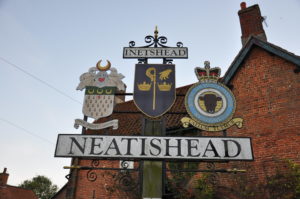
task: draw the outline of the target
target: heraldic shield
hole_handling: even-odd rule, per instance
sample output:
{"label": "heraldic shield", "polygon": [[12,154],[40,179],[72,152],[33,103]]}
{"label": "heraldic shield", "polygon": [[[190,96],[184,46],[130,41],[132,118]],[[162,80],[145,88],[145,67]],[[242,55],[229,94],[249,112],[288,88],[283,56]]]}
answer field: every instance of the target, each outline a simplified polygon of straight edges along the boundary
{"label": "heraldic shield", "polygon": [[[115,93],[119,91],[125,91],[125,85],[122,80],[124,77],[120,72],[119,74],[116,68],[111,68],[110,62],[105,66],[100,66],[101,60],[100,60],[95,67],[90,68],[88,72],[85,73],[80,76],[80,82],[78,86],[77,85],[77,90],[81,90],[85,89],[85,94],[83,106],[82,111],[85,116],[92,118],[96,120],[106,117],[112,114],[114,107],[116,103]],[[101,129],[113,126],[113,130],[118,128],[118,120],[114,120],[108,121],[104,123],[98,124],[89,123],[86,121],[80,119],[76,119],[74,126],[75,128],[79,128],[79,125],[89,129]],[[108,70],[111,73],[107,73]]]}
{"label": "heraldic shield", "polygon": [[175,101],[176,97],[175,84],[175,65],[169,64],[136,64],[135,75],[134,89],[134,93],[133,98],[136,105],[141,112],[150,117],[158,117],[162,115],[170,109]]}
{"label": "heraldic shield", "polygon": [[85,95],[83,108],[82,110],[84,114],[85,115],[92,118],[97,119],[101,118],[106,117],[112,114],[114,106],[114,96],[116,89],[116,87],[103,87],[101,88],[93,86],[88,86],[85,91]]}

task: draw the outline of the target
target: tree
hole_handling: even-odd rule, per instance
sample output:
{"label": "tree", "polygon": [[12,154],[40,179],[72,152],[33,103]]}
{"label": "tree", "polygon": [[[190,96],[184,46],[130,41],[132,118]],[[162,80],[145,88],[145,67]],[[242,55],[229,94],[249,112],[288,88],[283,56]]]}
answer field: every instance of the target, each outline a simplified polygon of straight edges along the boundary
{"label": "tree", "polygon": [[26,180],[18,186],[20,187],[32,190],[38,197],[40,199],[50,199],[57,191],[58,187],[52,183],[50,179],[44,176],[38,175],[30,180]]}

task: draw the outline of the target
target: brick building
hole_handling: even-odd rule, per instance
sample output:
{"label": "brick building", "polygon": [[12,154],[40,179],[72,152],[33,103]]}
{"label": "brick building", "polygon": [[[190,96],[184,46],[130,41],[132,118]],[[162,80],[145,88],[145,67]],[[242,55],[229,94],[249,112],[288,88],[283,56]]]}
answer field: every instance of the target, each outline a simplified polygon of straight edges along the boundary
{"label": "brick building", "polygon": [[2,173],[0,173],[0,199],[38,199],[38,198],[35,193],[31,190],[14,186],[8,185],[7,183],[9,175],[6,171],[7,171],[6,167]]}
{"label": "brick building", "polygon": [[[268,177],[273,175],[282,163],[281,159],[288,159],[296,163],[300,164],[300,135],[298,131],[300,127],[300,57],[267,41],[267,38],[262,25],[263,18],[258,5],[254,5],[247,8],[245,3],[241,3],[241,9],[238,13],[240,20],[242,36],[242,48],[229,67],[221,81],[229,87],[235,96],[237,104],[235,115],[244,118],[244,125],[241,130],[234,127],[227,130],[227,136],[246,137],[251,137],[255,161],[251,162],[231,162],[215,163],[216,168],[233,168],[248,169],[246,174],[234,174],[222,173],[217,175],[217,182],[215,186],[215,197],[219,199],[227,199],[246,198],[242,195],[247,193],[249,197],[271,198],[272,192],[258,189],[254,185],[266,184]],[[123,176],[117,171],[111,171],[95,170],[91,171],[74,169],[70,171],[69,181],[53,198],[83,199],[92,198],[138,198],[139,188],[127,190],[119,187],[119,183]],[[119,129],[114,131],[110,129],[99,131],[87,131],[86,134],[132,135],[141,135],[143,120],[143,114],[123,114],[118,112],[124,111],[139,112],[132,101],[127,101],[116,105],[114,114],[98,122],[114,119],[119,119]],[[166,114],[162,117],[166,127],[166,135],[212,135],[209,133],[192,128],[184,129],[179,120],[188,114]],[[119,161],[105,161],[74,159],[72,164],[86,166],[119,168]],[[169,112],[185,112],[184,97],[179,96]],[[200,178],[202,174],[195,174],[186,185],[193,187],[193,182]],[[185,94],[191,85],[187,85],[176,90],[177,94]],[[129,180],[139,182],[138,176],[134,173]],[[248,193],[245,187],[253,188],[253,191]],[[217,132],[213,135],[221,136],[223,132]],[[140,163],[135,163],[134,167],[138,167]]]}

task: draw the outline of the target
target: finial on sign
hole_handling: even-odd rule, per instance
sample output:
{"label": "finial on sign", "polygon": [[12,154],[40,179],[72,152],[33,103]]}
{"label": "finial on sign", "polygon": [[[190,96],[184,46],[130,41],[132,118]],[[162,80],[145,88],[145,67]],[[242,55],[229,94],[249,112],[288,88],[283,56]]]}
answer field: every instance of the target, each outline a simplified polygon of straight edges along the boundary
{"label": "finial on sign", "polygon": [[155,27],[154,36],[156,40],[158,37],[158,27],[156,25]]}
{"label": "finial on sign", "polygon": [[210,69],[210,62],[209,61],[205,61],[204,63],[205,69]]}
{"label": "finial on sign", "polygon": [[106,71],[110,69],[111,65],[110,61],[108,59],[107,61],[107,65],[105,66],[101,66],[101,64],[102,60],[101,60],[97,62],[96,66],[98,69],[98,70],[102,71]]}

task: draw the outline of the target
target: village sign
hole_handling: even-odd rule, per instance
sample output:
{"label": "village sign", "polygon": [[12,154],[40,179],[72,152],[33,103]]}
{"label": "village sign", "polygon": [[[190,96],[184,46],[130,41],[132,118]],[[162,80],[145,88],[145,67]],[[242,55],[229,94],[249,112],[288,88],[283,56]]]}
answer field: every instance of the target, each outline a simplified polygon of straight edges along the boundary
{"label": "village sign", "polygon": [[111,159],[158,159],[178,159],[182,160],[186,159],[194,161],[198,160],[253,160],[251,143],[251,139],[245,137],[241,138],[227,137],[174,137],[152,136],[107,136],[97,135],[59,134],[57,144],[55,155],[57,157],[86,157],[102,159],[110,158]]}

